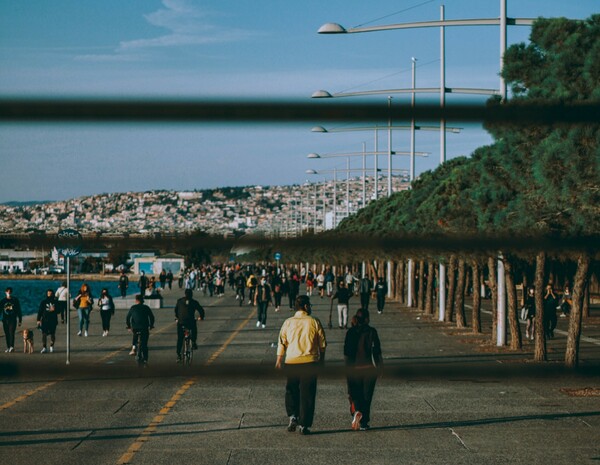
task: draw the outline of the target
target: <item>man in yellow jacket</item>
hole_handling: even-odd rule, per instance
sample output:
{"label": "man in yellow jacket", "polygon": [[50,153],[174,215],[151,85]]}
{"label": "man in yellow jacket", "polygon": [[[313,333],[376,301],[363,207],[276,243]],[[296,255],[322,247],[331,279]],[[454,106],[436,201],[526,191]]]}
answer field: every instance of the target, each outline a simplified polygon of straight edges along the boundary
{"label": "man in yellow jacket", "polygon": [[[325,351],[327,344],[323,328],[320,321],[316,318],[311,316],[311,305],[308,296],[301,295],[295,301],[296,313],[283,323],[280,331],[277,352],[276,369],[284,368],[287,378],[285,400],[286,409],[289,420],[288,431],[294,432],[298,427],[300,434],[309,434],[313,423],[317,383],[317,368],[324,363]],[[285,355],[285,365],[283,362]]]}

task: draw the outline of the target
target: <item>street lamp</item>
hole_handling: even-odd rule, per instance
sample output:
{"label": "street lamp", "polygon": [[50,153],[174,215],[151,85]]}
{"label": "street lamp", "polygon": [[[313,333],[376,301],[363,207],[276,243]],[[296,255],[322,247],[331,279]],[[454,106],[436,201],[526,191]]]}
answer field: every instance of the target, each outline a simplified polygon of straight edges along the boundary
{"label": "street lamp", "polygon": [[[488,19],[473,19],[445,20],[444,15],[444,6],[440,7],[441,17],[440,21],[433,21],[352,28],[346,28],[336,23],[327,23],[319,28],[318,33],[323,34],[338,34],[372,32],[390,30],[436,27],[440,27],[440,86],[437,90],[440,94],[440,104],[443,109],[445,105],[445,93],[450,92],[455,92],[459,89],[449,89],[445,87],[445,27],[452,26],[483,26],[488,25],[499,26],[500,32],[500,90],[493,92],[501,97],[502,101],[506,100],[507,95],[506,82],[502,76],[503,60],[507,45],[507,25],[531,26],[536,19],[530,18],[507,18],[507,0],[500,0],[500,17]],[[358,93],[332,94],[325,91],[320,91],[312,95],[316,98],[336,97],[358,95],[390,94],[390,91],[374,91]],[[439,319],[443,322],[445,313],[445,301],[444,297],[445,289],[441,278],[445,276],[445,268],[440,264],[440,280]],[[442,118],[440,132],[440,163],[444,163],[446,158],[445,135],[445,122]],[[463,93],[478,93],[473,89],[462,89]],[[498,308],[504,305],[498,298]],[[423,89],[419,91],[437,91],[434,89]],[[498,279],[503,281],[504,277],[499,274]],[[414,94],[418,90],[414,88],[410,91]],[[498,327],[499,332],[504,328]],[[399,92],[406,92],[406,90],[399,90]]]}

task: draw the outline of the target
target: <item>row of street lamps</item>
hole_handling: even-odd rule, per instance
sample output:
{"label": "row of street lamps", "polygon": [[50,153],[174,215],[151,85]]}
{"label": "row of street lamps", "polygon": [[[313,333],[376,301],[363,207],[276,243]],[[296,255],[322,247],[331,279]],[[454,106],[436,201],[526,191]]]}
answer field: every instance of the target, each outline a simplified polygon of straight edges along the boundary
{"label": "row of street lamps", "polygon": [[[500,72],[500,89],[450,88],[445,85],[445,28],[451,26],[500,26],[500,71],[503,66],[503,59],[507,45],[507,25],[531,26],[535,20],[531,18],[507,18],[507,0],[500,0],[500,18],[445,20],[445,6],[440,6],[440,21],[433,21],[351,28],[346,28],[336,23],[328,23],[319,28],[318,34],[341,34],[360,33],[393,30],[436,27],[440,27],[440,88],[416,88],[416,58],[412,57],[412,87],[408,89],[396,89],[335,93],[321,90],[312,94],[312,98],[334,98],[373,95],[388,95],[388,106],[391,106],[392,99],[391,94],[411,93],[411,106],[415,106],[416,93],[439,93],[441,107],[445,108],[446,94],[453,93],[483,95],[499,95],[503,102],[507,98],[507,90],[505,82]],[[388,196],[392,194],[392,154],[402,154],[392,150],[392,130],[403,128],[392,126],[391,113],[386,127],[388,134],[388,148],[387,152],[388,162]],[[498,345],[505,345],[505,328],[500,322],[504,322],[505,314],[505,295],[499,291],[498,302]],[[439,127],[440,137],[440,165],[446,161],[446,132],[459,133],[461,128],[447,128],[445,119],[441,118]],[[445,266],[440,264],[439,273],[439,318],[442,322],[445,317]],[[412,118],[410,126],[411,135],[409,180],[413,182],[415,178],[415,131],[420,129]],[[381,153],[378,149],[378,127],[354,129],[358,130],[375,130],[375,149],[368,154],[374,155],[375,164],[374,173],[378,171],[378,157]],[[504,276],[502,261],[498,259],[498,288],[503,290]],[[317,126],[312,132],[342,132],[343,130],[326,130]],[[408,286],[408,301],[411,306],[413,290]],[[413,270],[412,261],[409,261],[409,284],[411,281],[410,277]],[[308,158],[325,158],[312,153]],[[350,154],[339,154],[334,156],[350,156]],[[363,145],[363,158],[367,154]],[[336,170],[334,170],[334,190],[335,182]],[[363,161],[363,180],[365,174]],[[313,170],[309,170],[313,174],[317,172]],[[363,190],[363,206],[365,201]],[[375,183],[378,177],[375,173]],[[375,190],[377,198],[377,185]]]}

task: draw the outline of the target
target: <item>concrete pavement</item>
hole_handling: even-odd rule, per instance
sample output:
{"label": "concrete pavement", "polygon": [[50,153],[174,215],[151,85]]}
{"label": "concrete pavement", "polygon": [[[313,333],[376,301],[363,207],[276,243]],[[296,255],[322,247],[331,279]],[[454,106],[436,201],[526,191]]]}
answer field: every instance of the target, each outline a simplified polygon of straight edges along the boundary
{"label": "concrete pavement", "polygon": [[[343,329],[326,329],[328,344],[326,370],[319,379],[315,424],[310,437],[288,432],[283,399],[285,380],[273,368],[278,329],[290,313],[286,308],[276,314],[271,306],[266,329],[256,329],[254,308],[245,304],[240,307],[231,292],[220,298],[199,298],[208,313],[205,321],[199,323],[199,347],[191,368],[175,364],[173,304],[183,291],[175,289],[165,297],[165,308],[154,310],[158,321],[150,339],[150,365],[140,370],[128,354],[131,339],[124,329],[125,310],[117,310],[109,337],[103,338],[98,313],[93,313],[89,338],[78,337],[73,323],[71,365],[65,366],[65,326],[59,326],[56,353],[40,355],[41,337],[36,332],[36,354],[0,354],[0,463],[33,464],[175,463],[183,461],[205,464],[360,463],[385,464],[412,463],[416,464],[441,463],[591,464],[600,462],[600,375],[599,324],[585,326],[581,355],[580,372],[563,370],[564,335],[548,342],[550,363],[530,363],[532,348],[529,342],[517,353],[489,344],[488,317],[484,318],[485,337],[476,336],[389,302],[383,315],[373,312],[371,324],[380,332],[386,369],[376,388],[370,432],[350,431],[350,416],[342,367]],[[329,301],[313,297],[315,315],[327,326]],[[565,321],[561,319],[558,330],[564,331]]]}

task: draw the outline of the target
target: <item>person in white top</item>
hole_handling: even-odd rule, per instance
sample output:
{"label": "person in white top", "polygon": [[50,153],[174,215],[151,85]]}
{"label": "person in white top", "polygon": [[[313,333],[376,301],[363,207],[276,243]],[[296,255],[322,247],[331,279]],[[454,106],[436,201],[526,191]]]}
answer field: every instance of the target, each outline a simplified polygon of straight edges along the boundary
{"label": "person in white top", "polygon": [[60,316],[62,325],[66,320],[67,305],[68,299],[68,290],[66,281],[63,281],[60,287],[56,291],[55,295],[57,302],[57,311]]}

